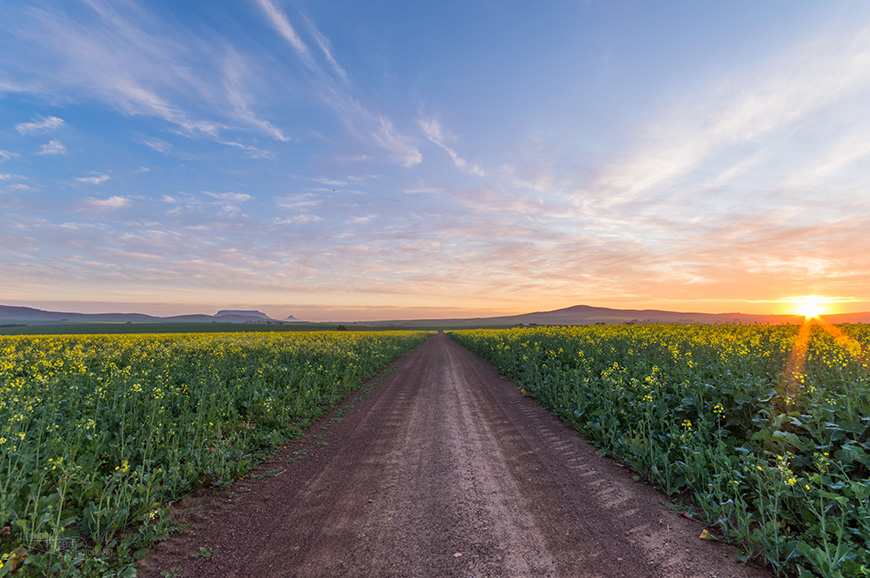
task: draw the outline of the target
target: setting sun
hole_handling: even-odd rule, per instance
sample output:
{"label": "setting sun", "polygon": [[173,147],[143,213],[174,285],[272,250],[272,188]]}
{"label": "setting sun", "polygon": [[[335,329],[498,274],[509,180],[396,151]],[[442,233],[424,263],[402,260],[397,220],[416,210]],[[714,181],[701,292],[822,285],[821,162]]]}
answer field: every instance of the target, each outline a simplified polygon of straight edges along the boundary
{"label": "setting sun", "polygon": [[816,318],[826,312],[825,305],[831,301],[825,297],[815,296],[806,296],[794,301],[794,313],[798,315],[802,315],[808,319]]}

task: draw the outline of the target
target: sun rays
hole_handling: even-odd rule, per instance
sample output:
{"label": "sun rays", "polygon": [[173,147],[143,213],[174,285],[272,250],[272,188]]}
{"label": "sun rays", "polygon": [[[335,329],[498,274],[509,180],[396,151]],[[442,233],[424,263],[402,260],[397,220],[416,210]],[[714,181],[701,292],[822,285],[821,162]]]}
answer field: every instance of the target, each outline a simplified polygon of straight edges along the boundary
{"label": "sun rays", "polygon": [[805,373],[813,324],[817,324],[836,341],[837,345],[847,352],[866,371],[870,371],[870,350],[860,342],[823,318],[819,312],[821,308],[818,301],[807,301],[802,304],[803,309],[801,313],[805,318],[798,332],[783,374],[781,382],[786,405],[796,404],[802,394],[805,378]]}
{"label": "sun rays", "polygon": [[864,345],[832,324],[821,317],[817,317],[817,321],[822,328],[830,335],[834,338],[840,347],[847,351],[854,360],[861,364],[866,371],[870,362],[870,350]]}
{"label": "sun rays", "polygon": [[812,317],[805,315],[805,319],[798,332],[783,374],[782,383],[786,406],[797,403],[801,395],[805,378],[805,372],[812,327]]}

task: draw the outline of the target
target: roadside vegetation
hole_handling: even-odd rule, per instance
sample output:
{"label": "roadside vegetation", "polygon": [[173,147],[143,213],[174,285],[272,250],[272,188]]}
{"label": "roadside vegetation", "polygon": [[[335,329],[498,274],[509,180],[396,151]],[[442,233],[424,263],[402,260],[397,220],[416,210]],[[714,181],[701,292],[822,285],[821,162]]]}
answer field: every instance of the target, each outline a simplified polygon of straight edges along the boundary
{"label": "roadside vegetation", "polygon": [[135,561],[144,554],[144,548],[173,527],[168,505],[171,500],[201,485],[222,487],[247,472],[271,449],[288,438],[299,435],[305,427],[397,357],[418,346],[428,335],[422,332],[242,333],[238,334],[39,336],[0,337],[0,576],[136,576]]}
{"label": "roadside vegetation", "polygon": [[765,561],[780,575],[837,577],[870,576],[870,379],[867,354],[870,326],[806,325],[801,327],[790,325],[636,325],[461,331],[451,333],[452,337],[494,365],[503,374],[609,454],[625,462],[671,495],[691,501],[716,535],[743,547],[746,557]]}

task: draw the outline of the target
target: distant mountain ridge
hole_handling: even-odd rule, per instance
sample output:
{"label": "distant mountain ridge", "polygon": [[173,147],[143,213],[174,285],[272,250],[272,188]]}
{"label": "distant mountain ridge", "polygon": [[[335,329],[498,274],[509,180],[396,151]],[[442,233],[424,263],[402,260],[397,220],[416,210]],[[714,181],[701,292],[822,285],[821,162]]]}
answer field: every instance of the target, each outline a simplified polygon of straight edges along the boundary
{"label": "distant mountain ridge", "polygon": [[[400,325],[411,326],[442,325],[453,325],[457,327],[499,327],[519,325],[590,325],[598,323],[612,324],[617,323],[704,323],[708,324],[723,323],[801,323],[805,317],[798,315],[773,315],[734,313],[711,313],[679,312],[648,309],[618,309],[580,305],[556,310],[497,317],[461,319],[430,319],[371,322],[366,324],[379,326]],[[870,312],[829,315],[824,318],[831,323],[870,323]]]}
{"label": "distant mountain ridge", "polygon": [[282,321],[276,320],[259,311],[222,310],[214,315],[196,314],[162,317],[136,313],[108,313],[92,314],[68,312],[55,312],[26,307],[0,305],[0,321],[41,322],[108,323],[218,323],[282,323]]}
{"label": "distant mountain ridge", "polygon": [[[649,323],[653,322],[672,323],[801,323],[804,317],[797,315],[769,315],[734,313],[711,313],[679,312],[649,309],[617,309],[578,305],[561,309],[508,316],[480,318],[393,320],[351,323],[357,325],[384,327],[395,326],[410,326],[501,327],[517,325],[589,325],[599,323]],[[67,312],[53,312],[27,307],[0,305],[0,322],[23,322],[126,323],[297,323],[304,322],[290,315],[283,320],[276,320],[259,311],[253,310],[221,310],[214,315],[198,314],[162,317],[136,313],[111,313],[91,314]],[[826,320],[832,323],[870,323],[870,312],[825,315]]]}

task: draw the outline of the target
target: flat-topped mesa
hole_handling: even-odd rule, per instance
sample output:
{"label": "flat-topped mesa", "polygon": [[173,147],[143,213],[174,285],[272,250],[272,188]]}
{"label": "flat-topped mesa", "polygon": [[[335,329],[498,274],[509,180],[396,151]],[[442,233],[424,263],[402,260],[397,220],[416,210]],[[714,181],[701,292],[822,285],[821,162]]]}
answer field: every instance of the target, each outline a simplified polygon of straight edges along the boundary
{"label": "flat-topped mesa", "polygon": [[267,315],[261,312],[254,310],[221,310],[216,313],[213,317],[234,316],[255,317],[265,319],[270,319]]}

